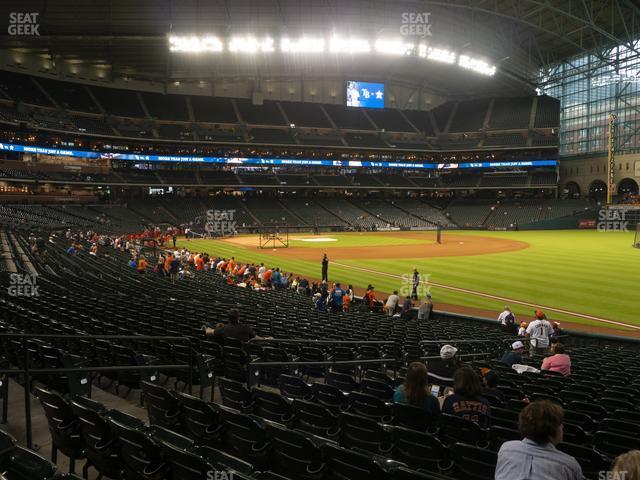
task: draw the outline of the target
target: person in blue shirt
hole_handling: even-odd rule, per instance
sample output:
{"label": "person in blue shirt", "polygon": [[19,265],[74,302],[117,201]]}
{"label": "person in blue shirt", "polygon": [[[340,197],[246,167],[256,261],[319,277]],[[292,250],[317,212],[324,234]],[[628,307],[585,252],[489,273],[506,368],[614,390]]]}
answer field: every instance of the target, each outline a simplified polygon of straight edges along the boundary
{"label": "person in blue shirt", "polygon": [[76,253],[76,249],[74,245],[73,244],[67,249],[66,253],[70,255],[75,255]]}
{"label": "person in blue shirt", "polygon": [[279,268],[276,268],[272,276],[272,283],[274,287],[274,288],[279,289],[281,286],[281,274]]}
{"label": "person in blue shirt", "polygon": [[436,397],[432,395],[428,388],[428,373],[426,365],[420,362],[412,362],[408,367],[404,383],[396,388],[393,398],[394,403],[407,404],[418,407],[423,409],[434,419],[440,415],[440,406]]}
{"label": "person in blue shirt", "polygon": [[342,290],[340,283],[336,283],[335,287],[331,293],[330,303],[332,307],[332,311],[335,313],[342,312],[343,308],[343,298],[345,294],[344,290]]}
{"label": "person in blue shirt", "polygon": [[445,398],[442,408],[442,413],[457,416],[471,421],[478,424],[482,428],[488,428],[490,424],[490,403],[482,394],[482,389],[480,377],[470,366],[463,366],[454,372],[454,393]]}
{"label": "person in blue shirt", "polygon": [[547,400],[531,402],[519,413],[518,422],[518,428],[523,439],[504,442],[499,450],[495,474],[495,480],[584,480],[585,478],[580,465],[576,459],[555,447],[563,441],[563,428],[564,412],[562,407],[557,403]]}
{"label": "person in blue shirt", "polygon": [[136,267],[137,269],[137,262],[135,258],[133,256],[128,263],[128,266],[135,269]]}

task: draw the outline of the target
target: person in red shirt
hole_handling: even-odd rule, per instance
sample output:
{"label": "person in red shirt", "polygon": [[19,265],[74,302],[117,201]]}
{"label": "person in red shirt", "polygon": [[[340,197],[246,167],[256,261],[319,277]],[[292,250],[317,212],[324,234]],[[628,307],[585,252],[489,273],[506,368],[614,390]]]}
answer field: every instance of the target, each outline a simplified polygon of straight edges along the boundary
{"label": "person in red shirt", "polygon": [[196,271],[203,271],[204,269],[204,259],[202,255],[200,253],[195,259]]}
{"label": "person in red shirt", "polygon": [[369,285],[365,294],[364,299],[365,304],[371,309],[373,309],[375,305],[375,287],[371,285]]}

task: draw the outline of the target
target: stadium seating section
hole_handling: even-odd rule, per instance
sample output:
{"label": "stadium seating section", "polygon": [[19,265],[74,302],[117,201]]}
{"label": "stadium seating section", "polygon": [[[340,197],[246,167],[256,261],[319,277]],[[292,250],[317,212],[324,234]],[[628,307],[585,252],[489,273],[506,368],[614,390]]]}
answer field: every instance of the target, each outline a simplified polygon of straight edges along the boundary
{"label": "stadium seating section", "polygon": [[[436,315],[430,322],[398,321],[355,304],[350,312],[336,315],[310,309],[310,299],[289,289],[258,292],[227,285],[221,276],[207,272],[177,283],[150,274],[140,275],[126,265],[128,253],[115,250],[93,259],[86,251],[69,257],[62,242],[49,243],[49,263],[57,273],[40,266],[27,254],[12,257],[19,266],[37,265],[41,291],[38,297],[0,296],[0,331],[30,334],[25,343],[3,336],[0,342],[4,364],[22,368],[26,346],[33,366],[54,369],[63,366],[121,367],[117,370],[63,375],[34,375],[34,390],[49,427],[53,463],[64,457],[88,474],[111,478],[202,479],[210,472],[233,472],[238,479],[361,479],[363,474],[377,480],[492,480],[498,448],[505,441],[519,438],[516,419],[524,399],[552,399],[565,407],[564,440],[557,448],[576,457],[589,480],[608,468],[616,455],[639,447],[637,402],[640,397],[640,363],[635,350],[621,346],[573,343],[567,338],[572,360],[571,378],[543,373],[518,374],[498,361],[513,339],[493,325]],[[486,431],[467,420],[442,414],[438,420],[420,414],[411,407],[389,403],[395,387],[402,382],[407,363],[421,357],[430,363],[444,342],[455,344],[463,361],[477,369],[490,368],[498,372],[505,402],[491,396],[491,423]],[[57,466],[36,453],[19,447],[12,436],[0,431],[2,469],[12,478],[78,478],[55,470]],[[222,318],[238,304],[242,305],[242,318],[257,334],[285,340],[244,344],[238,341],[217,342],[204,336],[200,327],[212,318]],[[100,390],[103,399],[138,391],[147,411],[144,418],[87,398],[91,390]],[[29,252],[27,239],[3,233],[0,238],[13,251]],[[279,365],[268,362],[320,361],[353,361],[332,367]],[[121,335],[121,340],[45,336],[54,334]],[[155,330],[176,340],[151,341],[134,337]],[[215,302],[193,294],[194,290],[212,292]],[[154,369],[153,365],[183,365],[179,370]],[[524,362],[537,367],[543,357],[531,357]],[[122,297],[122,290],[137,292],[135,297]],[[196,354],[192,362],[185,335]],[[300,339],[326,341],[309,345]],[[1,276],[2,287],[8,287],[8,277]],[[150,367],[139,372],[124,367]],[[159,298],[171,298],[171,302],[158,303]],[[193,395],[186,393],[192,383]]]}
{"label": "stadium seating section", "polygon": [[[548,97],[489,98],[477,100],[450,101],[437,106],[430,111],[349,108],[342,105],[265,101],[261,103],[248,99],[169,94],[92,85],[8,72],[3,72],[0,88],[0,122],[24,123],[33,128],[112,137],[150,138],[243,144],[285,145],[289,144],[346,146],[361,148],[391,148],[407,150],[447,150],[475,148],[484,145],[501,148],[532,145],[540,147],[557,147],[557,136],[547,130],[559,127],[559,107],[557,101]],[[501,134],[493,133],[483,140],[485,131],[510,131]]]}

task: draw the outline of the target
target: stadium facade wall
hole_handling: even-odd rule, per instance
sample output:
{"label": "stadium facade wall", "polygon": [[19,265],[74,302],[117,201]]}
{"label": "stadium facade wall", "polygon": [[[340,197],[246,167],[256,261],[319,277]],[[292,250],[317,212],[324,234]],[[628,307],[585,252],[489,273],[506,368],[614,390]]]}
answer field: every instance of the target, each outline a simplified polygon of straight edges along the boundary
{"label": "stadium facade wall", "polygon": [[[599,155],[597,156],[563,158],[560,159],[560,185],[562,189],[566,188],[568,183],[573,182],[579,186],[581,195],[584,196],[588,195],[591,185],[596,181],[607,182],[607,155]],[[615,180],[617,186],[623,180],[628,178],[636,181],[640,185],[640,154],[635,153],[633,154],[620,154],[615,156]]]}

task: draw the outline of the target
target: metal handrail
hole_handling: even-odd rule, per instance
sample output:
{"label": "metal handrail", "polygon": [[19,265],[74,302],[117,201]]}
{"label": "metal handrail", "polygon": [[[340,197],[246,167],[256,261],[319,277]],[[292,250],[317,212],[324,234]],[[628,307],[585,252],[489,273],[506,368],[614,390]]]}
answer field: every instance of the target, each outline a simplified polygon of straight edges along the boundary
{"label": "metal handrail", "polygon": [[425,344],[439,344],[462,343],[480,343],[501,342],[514,341],[517,339],[521,339],[524,337],[514,337],[510,338],[504,337],[506,338],[494,339],[476,339],[470,340],[460,339],[438,340],[421,340],[419,343],[420,345]]}
{"label": "metal handrail", "polygon": [[[24,375],[24,393],[26,440],[27,447],[31,449],[33,444],[32,435],[31,394],[31,374],[61,375],[67,373],[103,372],[118,371],[174,370],[185,370],[192,371],[194,366],[194,351],[192,338],[185,336],[117,335],[83,335],[10,333],[2,332],[0,338],[20,338],[22,342],[24,369],[0,369],[0,375],[11,375],[20,374]],[[28,339],[73,339],[96,340],[161,341],[179,341],[187,343],[189,347],[189,365],[176,364],[172,365],[122,366],[104,367],[88,366],[50,369],[52,368],[29,369],[30,353],[27,342]],[[188,390],[191,395],[193,389],[193,379],[191,373],[188,376]],[[8,398],[4,398],[4,403],[8,402]]]}
{"label": "metal handrail", "polygon": [[351,341],[345,340],[323,340],[301,339],[265,338],[253,338],[247,343],[264,342],[298,343],[303,344],[316,344],[320,345],[327,344],[333,345],[338,344],[348,344],[371,345],[385,345],[396,344],[399,342],[391,341],[361,341],[355,340]]}

